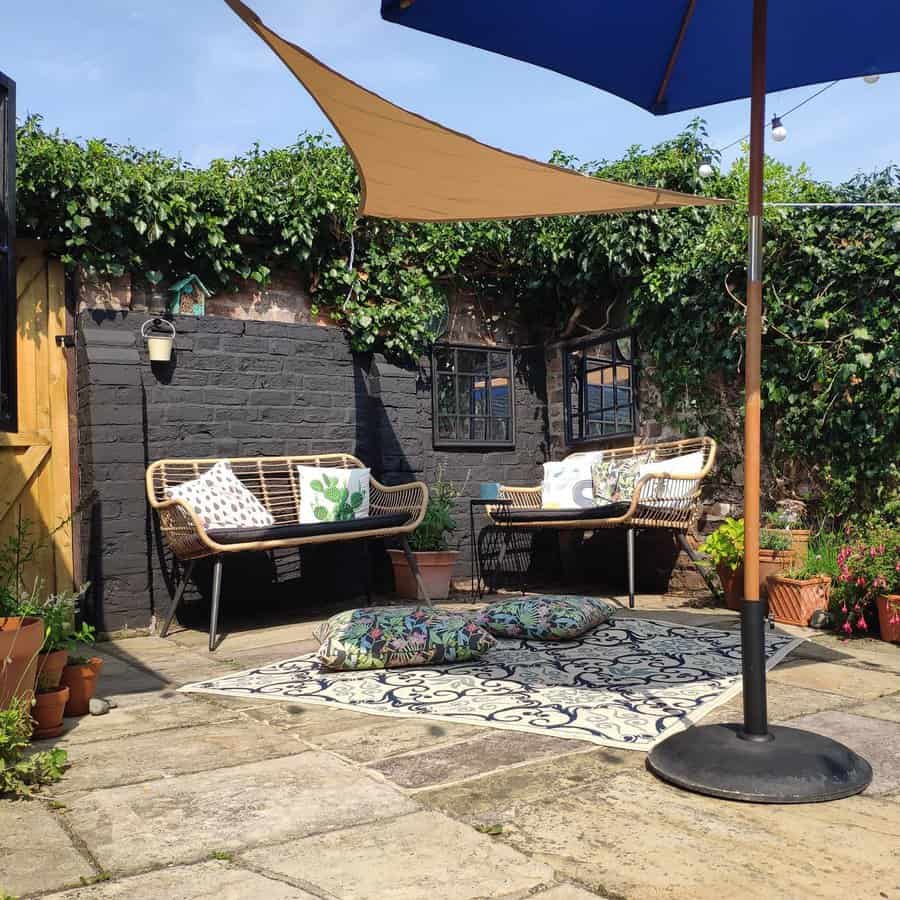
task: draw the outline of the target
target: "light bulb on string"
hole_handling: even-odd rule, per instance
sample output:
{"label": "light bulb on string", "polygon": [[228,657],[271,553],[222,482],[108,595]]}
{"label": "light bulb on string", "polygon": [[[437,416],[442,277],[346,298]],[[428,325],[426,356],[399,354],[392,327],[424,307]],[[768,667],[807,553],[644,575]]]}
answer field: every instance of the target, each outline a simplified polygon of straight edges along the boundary
{"label": "light bulb on string", "polygon": [[873,85],[877,83],[880,79],[880,74],[868,74],[862,77],[866,84]]}
{"label": "light bulb on string", "polygon": [[714,174],[714,169],[709,159],[704,159],[698,169],[698,173],[701,178],[708,178]]}
{"label": "light bulb on string", "polygon": [[771,122],[771,134],[774,141],[779,142],[784,141],[787,136],[787,130],[782,123],[781,118],[774,116]]}

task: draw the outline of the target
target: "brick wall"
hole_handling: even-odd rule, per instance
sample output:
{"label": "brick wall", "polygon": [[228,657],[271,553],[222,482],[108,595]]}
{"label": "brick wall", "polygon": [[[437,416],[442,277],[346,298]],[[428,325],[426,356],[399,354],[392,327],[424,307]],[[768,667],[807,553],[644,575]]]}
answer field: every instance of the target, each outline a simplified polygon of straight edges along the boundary
{"label": "brick wall", "polygon": [[[166,609],[171,595],[171,562],[161,545],[145,494],[143,475],[147,463],[163,457],[245,456],[350,451],[367,463],[380,480],[395,484],[417,478],[433,483],[439,467],[470,496],[477,496],[480,481],[536,483],[547,451],[543,363],[540,354],[517,358],[515,451],[435,451],[432,446],[430,373],[427,368],[401,368],[378,357],[351,354],[342,331],[310,325],[211,317],[178,317],[173,364],[150,367],[139,332],[146,313],[94,309],[80,313],[78,321],[78,398],[81,495],[96,495],[81,521],[85,571],[93,586],[89,597],[92,617],[104,630],[148,626],[152,615]],[[277,555],[245,554],[226,561],[222,605],[238,604],[252,613],[251,600],[263,591],[276,593],[291,605],[311,605],[361,593],[365,559],[357,543]],[[463,552],[456,576],[468,576],[468,503],[459,500],[457,539]],[[197,594],[208,593],[208,569],[198,565]],[[377,577],[390,579],[377,552],[372,562]]]}

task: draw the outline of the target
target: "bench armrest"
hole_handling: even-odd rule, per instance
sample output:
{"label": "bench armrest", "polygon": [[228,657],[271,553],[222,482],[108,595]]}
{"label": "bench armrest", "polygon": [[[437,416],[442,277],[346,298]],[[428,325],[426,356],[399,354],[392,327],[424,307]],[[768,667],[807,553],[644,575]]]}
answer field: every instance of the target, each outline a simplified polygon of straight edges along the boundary
{"label": "bench armrest", "polygon": [[168,546],[179,559],[187,559],[209,555],[216,546],[208,536],[201,520],[189,503],[182,499],[168,499],[158,502],[151,493],[148,500],[158,513],[160,528]]}
{"label": "bench armrest", "polygon": [[398,513],[407,513],[411,519],[404,528],[411,531],[420,524],[426,512],[429,496],[428,488],[422,481],[393,486],[385,486],[372,477],[370,483],[370,515],[374,516]]}
{"label": "bench armrest", "polygon": [[514,486],[500,485],[499,495],[501,499],[507,499],[511,501],[513,509],[540,509],[542,505],[542,489],[541,485],[532,487],[528,486]]}

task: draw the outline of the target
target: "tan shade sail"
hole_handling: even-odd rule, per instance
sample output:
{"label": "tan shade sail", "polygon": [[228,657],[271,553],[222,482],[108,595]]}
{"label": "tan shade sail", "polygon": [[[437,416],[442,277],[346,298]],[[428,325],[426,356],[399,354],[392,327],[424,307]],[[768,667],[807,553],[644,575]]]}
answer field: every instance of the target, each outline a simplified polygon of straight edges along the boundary
{"label": "tan shade sail", "polygon": [[268,28],[253,11],[237,0],[225,2],[256,32],[313,96],[352,154],[362,185],[360,212],[364,215],[408,221],[450,221],[527,218],[568,214],[608,213],[642,209],[708,205],[727,201],[598,179],[493,148],[401,108],[340,75]]}

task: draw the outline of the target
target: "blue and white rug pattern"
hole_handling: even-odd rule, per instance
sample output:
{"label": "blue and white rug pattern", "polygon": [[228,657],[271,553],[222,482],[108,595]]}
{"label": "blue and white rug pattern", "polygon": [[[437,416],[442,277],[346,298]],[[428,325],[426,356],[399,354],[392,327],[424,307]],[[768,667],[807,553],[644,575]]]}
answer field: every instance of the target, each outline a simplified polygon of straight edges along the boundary
{"label": "blue and white rug pattern", "polygon": [[[697,627],[623,616],[574,641],[554,643],[502,639],[490,653],[478,661],[447,666],[334,673],[322,670],[312,654],[181,687],[180,691],[327,705],[375,715],[444,720],[586,741],[607,746],[647,751],[673,732],[688,727],[740,692],[740,631]],[[767,668],[773,667],[802,641],[772,632],[766,634]]]}

